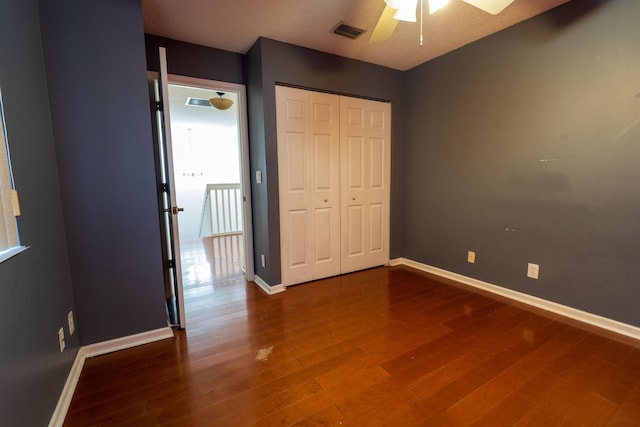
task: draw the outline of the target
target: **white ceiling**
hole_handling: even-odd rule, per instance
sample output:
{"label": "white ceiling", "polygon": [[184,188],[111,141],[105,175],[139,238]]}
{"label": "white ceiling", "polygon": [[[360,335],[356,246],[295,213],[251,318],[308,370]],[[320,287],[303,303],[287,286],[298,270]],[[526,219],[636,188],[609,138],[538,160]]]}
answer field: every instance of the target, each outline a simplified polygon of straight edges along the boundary
{"label": "white ceiling", "polygon": [[172,123],[180,123],[186,126],[193,123],[193,126],[212,124],[228,127],[237,126],[238,116],[238,94],[232,91],[219,90],[224,93],[224,97],[231,99],[233,103],[232,107],[227,110],[221,111],[212,107],[190,106],[185,104],[189,96],[190,97],[208,100],[209,98],[218,97],[216,90],[197,87],[170,84],[169,89],[170,111]]}
{"label": "white ceiling", "polygon": [[[499,15],[491,15],[460,0],[450,0],[447,6],[433,15],[429,15],[425,4],[423,32],[424,36],[424,47],[419,46],[420,23],[399,22],[391,39],[377,43],[369,43],[368,38],[385,6],[385,0],[142,0],[145,32],[151,34],[239,53],[246,53],[260,36],[400,70],[407,70],[443,54],[555,7],[570,0],[516,0]],[[354,40],[333,34],[331,30],[341,21],[349,25],[366,29],[367,33]]]}

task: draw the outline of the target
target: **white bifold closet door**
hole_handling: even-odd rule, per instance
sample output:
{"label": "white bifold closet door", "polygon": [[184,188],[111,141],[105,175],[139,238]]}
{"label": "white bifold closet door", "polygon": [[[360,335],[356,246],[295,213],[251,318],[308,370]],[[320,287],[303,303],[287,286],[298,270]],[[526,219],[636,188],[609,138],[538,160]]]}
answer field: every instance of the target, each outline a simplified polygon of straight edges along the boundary
{"label": "white bifold closet door", "polygon": [[276,86],[277,133],[280,215],[282,284],[290,285],[385,264],[389,261],[390,137],[390,104],[305,90]]}
{"label": "white bifold closet door", "polygon": [[341,274],[385,264],[389,261],[390,219],[390,141],[391,105],[387,103],[341,96],[340,100],[341,192]]}
{"label": "white bifold closet door", "polygon": [[339,127],[339,98],[334,95],[276,86],[279,191],[280,195],[280,213],[282,284],[288,285],[340,274],[340,244]]}

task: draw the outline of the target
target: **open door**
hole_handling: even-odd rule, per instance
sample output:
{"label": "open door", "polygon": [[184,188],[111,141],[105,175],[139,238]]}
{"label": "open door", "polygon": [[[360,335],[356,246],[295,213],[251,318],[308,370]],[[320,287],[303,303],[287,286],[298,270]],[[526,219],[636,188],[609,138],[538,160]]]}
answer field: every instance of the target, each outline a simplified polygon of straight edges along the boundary
{"label": "open door", "polygon": [[183,210],[176,204],[175,183],[173,172],[173,155],[171,141],[170,116],[168,97],[168,87],[166,53],[165,48],[159,47],[160,67],[159,79],[153,81],[153,92],[155,100],[156,119],[157,127],[155,147],[159,186],[159,203],[161,211],[161,226],[164,240],[163,250],[165,274],[165,294],[169,319],[172,326],[182,328],[186,326],[180,252],[180,245],[178,225],[178,214]]}

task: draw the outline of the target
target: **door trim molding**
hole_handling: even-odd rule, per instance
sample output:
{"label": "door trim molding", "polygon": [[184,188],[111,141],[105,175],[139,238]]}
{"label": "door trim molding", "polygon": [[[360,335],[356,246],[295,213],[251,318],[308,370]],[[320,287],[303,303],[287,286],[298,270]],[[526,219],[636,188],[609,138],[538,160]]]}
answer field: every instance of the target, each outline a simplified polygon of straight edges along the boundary
{"label": "door trim molding", "polygon": [[232,92],[238,92],[238,127],[240,143],[240,164],[242,180],[242,191],[245,201],[243,217],[244,223],[245,257],[245,274],[247,282],[253,280],[255,275],[255,270],[253,248],[253,236],[251,230],[253,230],[251,194],[251,174],[249,156],[248,125],[247,120],[247,107],[246,86],[242,84],[218,81],[172,74],[168,74],[168,82],[171,84],[180,84],[208,89],[221,89]]}
{"label": "door trim molding", "polygon": [[[251,230],[253,230],[251,189],[251,173],[249,155],[249,151],[246,86],[242,84],[211,80],[168,73],[167,78],[169,84],[179,84],[207,89],[221,89],[226,91],[238,93],[239,128],[241,173],[242,179],[242,193],[246,199],[243,218],[244,222],[245,256],[245,277],[248,282],[254,280],[255,272],[255,263],[253,249],[253,235]],[[158,72],[148,72],[149,75],[157,78]]]}

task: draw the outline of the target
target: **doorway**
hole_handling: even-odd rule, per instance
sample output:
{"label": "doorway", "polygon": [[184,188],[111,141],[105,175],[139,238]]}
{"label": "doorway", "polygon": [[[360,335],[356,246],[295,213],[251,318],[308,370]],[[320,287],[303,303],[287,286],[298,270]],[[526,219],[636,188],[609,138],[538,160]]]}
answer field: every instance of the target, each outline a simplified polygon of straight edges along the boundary
{"label": "doorway", "polygon": [[[168,303],[170,320],[172,306],[182,306],[182,312],[193,312],[192,303],[218,283],[230,280],[254,280],[251,209],[250,202],[248,148],[246,124],[246,98],[244,85],[240,85],[167,74],[167,90],[164,103],[170,113],[166,130],[170,137],[166,139],[166,167],[169,171],[171,192],[175,198],[175,209],[180,215],[173,215],[177,230],[173,234],[176,262],[181,291],[172,293],[171,298],[178,301],[174,304]],[[215,109],[208,100],[212,98],[221,98],[231,102],[229,109]],[[186,322],[183,316],[178,326],[184,327]]]}

